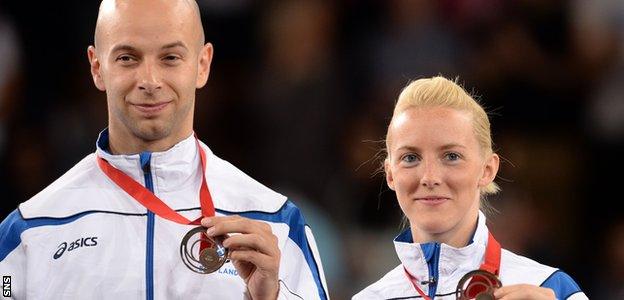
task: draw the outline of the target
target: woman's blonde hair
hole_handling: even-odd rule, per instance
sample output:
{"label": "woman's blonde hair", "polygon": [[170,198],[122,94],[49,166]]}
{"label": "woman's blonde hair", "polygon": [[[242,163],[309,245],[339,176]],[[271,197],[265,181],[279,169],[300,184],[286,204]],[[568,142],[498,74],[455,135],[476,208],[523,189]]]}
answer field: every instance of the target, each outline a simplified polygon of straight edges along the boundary
{"label": "woman's blonde hair", "polygon": [[[412,108],[433,107],[447,107],[461,111],[465,111],[472,114],[473,126],[477,140],[484,154],[489,155],[493,153],[489,118],[482,106],[457,83],[457,79],[453,81],[441,76],[436,77],[420,79],[410,82],[402,91],[395,106],[391,122],[399,115],[405,111]],[[480,193],[482,197],[491,194],[497,193],[500,189],[496,182],[492,182],[481,189]],[[387,150],[391,137],[386,135],[386,148]]]}

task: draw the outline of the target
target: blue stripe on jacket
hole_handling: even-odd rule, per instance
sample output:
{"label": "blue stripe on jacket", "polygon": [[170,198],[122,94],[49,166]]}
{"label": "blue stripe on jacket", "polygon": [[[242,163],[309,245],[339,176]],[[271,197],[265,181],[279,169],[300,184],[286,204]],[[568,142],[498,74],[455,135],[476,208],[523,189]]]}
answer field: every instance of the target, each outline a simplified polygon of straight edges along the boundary
{"label": "blue stripe on jacket", "polygon": [[581,291],[580,287],[577,284],[570,276],[561,270],[557,270],[546,279],[540,286],[543,287],[552,289],[556,293],[556,298],[564,300],[568,298],[572,295]]}
{"label": "blue stripe on jacket", "polygon": [[0,261],[4,260],[8,254],[18,247],[21,242],[21,233],[29,229],[42,226],[53,225],[61,225],[70,223],[84,216],[95,212],[84,212],[67,217],[61,218],[42,217],[25,220],[18,209],[16,209],[6,217],[0,225]]}

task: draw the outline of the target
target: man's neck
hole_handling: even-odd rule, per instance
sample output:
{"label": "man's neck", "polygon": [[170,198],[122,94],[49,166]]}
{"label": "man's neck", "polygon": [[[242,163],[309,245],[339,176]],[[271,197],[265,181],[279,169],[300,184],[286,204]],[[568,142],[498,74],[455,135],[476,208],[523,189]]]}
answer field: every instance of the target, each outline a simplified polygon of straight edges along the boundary
{"label": "man's neck", "polygon": [[192,134],[192,131],[182,134],[173,135],[173,134],[161,139],[153,140],[146,140],[136,136],[130,136],[125,138],[113,131],[109,130],[109,147],[108,151],[112,154],[119,155],[125,155],[136,154],[147,151],[148,152],[162,152],[168,150]]}

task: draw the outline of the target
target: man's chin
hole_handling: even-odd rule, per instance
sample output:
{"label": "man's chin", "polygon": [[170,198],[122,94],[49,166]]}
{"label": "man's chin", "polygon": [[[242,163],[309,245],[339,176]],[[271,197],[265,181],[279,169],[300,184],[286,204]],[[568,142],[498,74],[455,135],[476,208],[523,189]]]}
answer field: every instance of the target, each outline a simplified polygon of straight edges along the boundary
{"label": "man's chin", "polygon": [[160,140],[165,139],[171,135],[171,130],[170,126],[164,126],[161,124],[142,124],[142,126],[139,126],[133,130],[135,136],[144,141],[148,142],[152,142]]}

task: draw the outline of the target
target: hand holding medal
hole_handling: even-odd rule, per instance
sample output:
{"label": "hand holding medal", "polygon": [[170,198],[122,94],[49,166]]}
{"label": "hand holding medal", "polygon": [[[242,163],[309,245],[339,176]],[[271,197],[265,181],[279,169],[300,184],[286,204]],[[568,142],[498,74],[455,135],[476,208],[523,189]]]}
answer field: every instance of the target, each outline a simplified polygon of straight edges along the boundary
{"label": "hand holding medal", "polygon": [[278,274],[279,270],[280,254],[277,237],[273,234],[270,226],[266,223],[241,217],[237,215],[228,216],[210,217],[202,219],[201,224],[207,228],[206,234],[210,237],[226,236],[222,245],[229,250],[229,256],[238,273],[244,280],[253,299],[276,299],[279,288]]}
{"label": "hand holding medal", "polygon": [[[552,300],[556,299],[553,290],[532,285],[524,284],[511,285],[503,287],[501,282],[498,276],[500,268],[501,252],[501,246],[491,233],[489,233],[484,262],[479,269],[467,273],[459,280],[456,292],[456,299],[461,300],[492,300],[496,299],[507,300],[523,299],[548,300]],[[431,299],[418,287],[416,278],[404,268],[405,273],[415,289],[423,299]]]}

